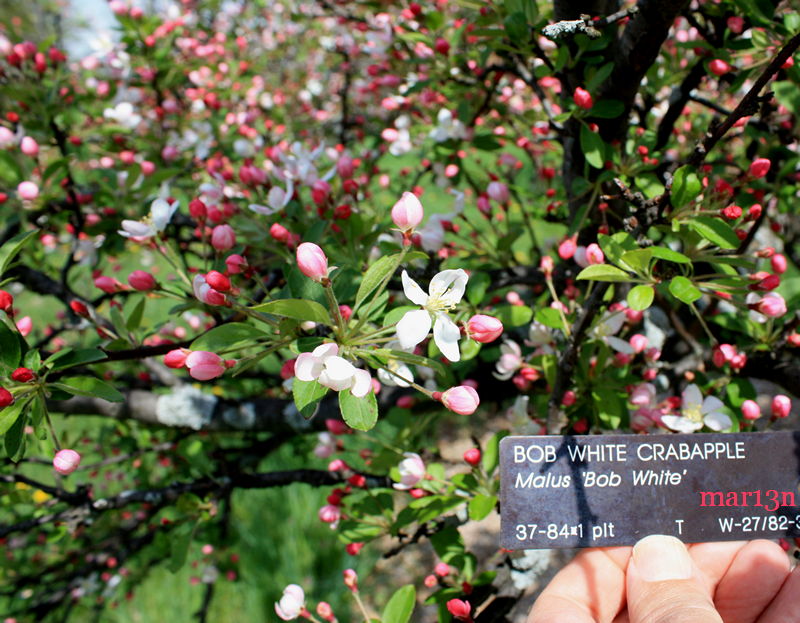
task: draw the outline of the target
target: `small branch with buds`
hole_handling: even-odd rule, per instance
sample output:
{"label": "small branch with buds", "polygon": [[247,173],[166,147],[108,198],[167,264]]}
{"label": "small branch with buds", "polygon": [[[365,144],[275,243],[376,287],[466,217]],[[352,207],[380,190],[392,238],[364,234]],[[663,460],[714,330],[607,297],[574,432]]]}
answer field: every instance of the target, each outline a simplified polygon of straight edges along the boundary
{"label": "small branch with buds", "polygon": [[545,37],[555,41],[580,34],[584,34],[591,38],[598,38],[603,34],[598,29],[632,16],[636,14],[639,10],[637,6],[633,6],[595,20],[590,15],[582,14],[580,19],[574,20],[563,20],[547,26],[543,28],[542,33]]}

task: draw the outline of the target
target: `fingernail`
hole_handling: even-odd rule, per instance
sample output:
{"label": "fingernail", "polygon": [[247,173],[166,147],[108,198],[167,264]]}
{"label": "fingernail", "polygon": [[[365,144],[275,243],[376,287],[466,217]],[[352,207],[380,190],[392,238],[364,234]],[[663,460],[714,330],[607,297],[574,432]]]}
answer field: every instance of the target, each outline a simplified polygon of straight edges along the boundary
{"label": "fingernail", "polygon": [[633,549],[633,558],[636,568],[645,582],[653,582],[689,579],[692,575],[692,562],[687,549],[683,543],[675,537],[660,535],[651,535],[637,542]]}

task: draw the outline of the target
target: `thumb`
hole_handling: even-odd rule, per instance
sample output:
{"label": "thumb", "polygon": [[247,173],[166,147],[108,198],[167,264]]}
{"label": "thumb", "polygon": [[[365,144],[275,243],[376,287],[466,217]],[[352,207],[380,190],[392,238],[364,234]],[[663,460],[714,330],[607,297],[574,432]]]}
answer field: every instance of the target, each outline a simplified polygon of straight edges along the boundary
{"label": "thumb", "polygon": [[722,623],[722,619],[715,609],[708,584],[695,566],[684,544],[673,536],[653,535],[640,540],[634,547],[627,571],[627,600],[630,623]]}

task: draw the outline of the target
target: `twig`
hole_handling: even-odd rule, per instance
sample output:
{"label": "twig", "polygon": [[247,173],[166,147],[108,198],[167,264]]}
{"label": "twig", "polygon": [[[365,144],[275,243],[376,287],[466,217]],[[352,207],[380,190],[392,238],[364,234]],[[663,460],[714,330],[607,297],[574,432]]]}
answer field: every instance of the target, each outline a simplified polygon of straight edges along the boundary
{"label": "twig", "polygon": [[626,18],[630,17],[638,12],[638,6],[634,6],[621,10],[597,20],[593,20],[590,15],[582,14],[581,19],[575,20],[563,20],[547,26],[543,28],[542,34],[549,39],[556,40],[565,38],[579,34],[584,34],[591,38],[599,38],[602,34],[598,29]]}

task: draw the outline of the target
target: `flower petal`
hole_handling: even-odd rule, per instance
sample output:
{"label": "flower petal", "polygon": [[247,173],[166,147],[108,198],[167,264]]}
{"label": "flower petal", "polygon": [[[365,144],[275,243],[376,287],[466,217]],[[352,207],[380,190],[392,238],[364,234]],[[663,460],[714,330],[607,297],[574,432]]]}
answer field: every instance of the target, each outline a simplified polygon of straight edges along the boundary
{"label": "flower petal", "polygon": [[459,328],[450,318],[446,313],[441,312],[437,314],[436,321],[433,328],[434,341],[439,349],[446,358],[453,362],[460,361],[460,354],[458,344],[461,334]]}
{"label": "flower petal", "polygon": [[701,409],[703,402],[702,394],[701,392],[696,384],[690,384],[682,391],[682,410]]}
{"label": "flower petal", "polygon": [[325,357],[324,364],[324,368],[320,374],[318,380],[321,385],[328,387],[336,391],[340,391],[352,387],[353,383],[353,379],[356,369],[352,364],[343,358],[338,356]]}
{"label": "flower petal", "polygon": [[325,343],[315,348],[312,353],[315,357],[324,358],[338,355],[338,344],[332,342],[328,343]]}
{"label": "flower petal", "polygon": [[404,270],[401,275],[405,296],[415,304],[423,306],[427,304],[428,296],[414,280],[410,278],[405,270]]}
{"label": "flower petal", "polygon": [[302,353],[296,358],[294,370],[296,377],[302,381],[312,381],[318,378],[323,369],[323,365],[321,359],[310,353]]}
{"label": "flower petal", "polygon": [[610,335],[605,338],[606,343],[613,349],[618,352],[629,355],[635,354],[634,350],[627,341],[617,337]]}
{"label": "flower petal", "polygon": [[402,349],[411,349],[427,337],[431,327],[432,322],[429,313],[425,310],[413,310],[405,313],[396,326],[397,337]]}
{"label": "flower petal", "polygon": [[707,414],[704,418],[704,424],[709,428],[715,431],[720,431],[725,430],[731,427],[732,423],[731,419],[725,414],[717,412]]}
{"label": "flower petal", "polygon": [[664,415],[661,419],[663,424],[672,430],[679,432],[688,433],[693,432],[702,428],[703,424],[699,422],[695,422],[687,418],[674,415]]}
{"label": "flower petal", "polygon": [[710,414],[724,407],[724,403],[718,398],[714,396],[707,396],[702,404],[701,414],[705,415]]}
{"label": "flower petal", "polygon": [[351,390],[352,395],[359,398],[366,396],[372,388],[372,382],[370,374],[367,370],[360,369],[356,369],[353,378],[353,382],[350,392]]}
{"label": "flower petal", "polygon": [[432,278],[429,287],[429,295],[437,298],[447,305],[456,305],[463,297],[468,279],[467,273],[462,269],[451,269],[440,272]]}

